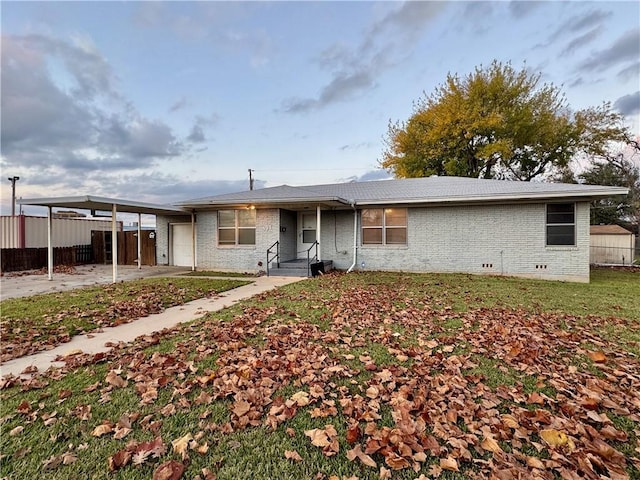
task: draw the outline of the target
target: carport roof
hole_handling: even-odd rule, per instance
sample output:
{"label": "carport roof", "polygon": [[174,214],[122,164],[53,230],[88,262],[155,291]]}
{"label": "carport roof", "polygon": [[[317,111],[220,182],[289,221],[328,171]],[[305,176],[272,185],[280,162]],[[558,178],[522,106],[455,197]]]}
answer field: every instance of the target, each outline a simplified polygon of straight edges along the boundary
{"label": "carport roof", "polygon": [[117,212],[130,213],[172,215],[177,215],[190,213],[187,209],[178,206],[155,204],[112,198],[84,195],[86,196],[57,197],[22,199],[16,200],[19,204],[39,206],[72,208],[88,210],[111,211],[115,204]]}

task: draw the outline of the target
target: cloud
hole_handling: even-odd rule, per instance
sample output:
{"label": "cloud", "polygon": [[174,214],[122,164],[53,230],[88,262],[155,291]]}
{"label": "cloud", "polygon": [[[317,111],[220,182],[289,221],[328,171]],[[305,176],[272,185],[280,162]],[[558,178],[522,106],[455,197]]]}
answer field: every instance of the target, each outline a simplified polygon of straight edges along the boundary
{"label": "cloud", "polygon": [[321,52],[314,60],[319,67],[330,72],[330,78],[314,97],[293,97],[283,100],[282,111],[289,113],[301,113],[323,108],[330,105],[356,98],[359,94],[375,87],[377,78],[410,56],[418,37],[425,33],[425,29],[447,6],[446,2],[424,2],[406,1],[399,8],[395,8],[369,28],[359,45],[351,46],[340,43],[332,45]]}
{"label": "cloud", "polygon": [[194,143],[204,143],[206,140],[203,129],[200,125],[194,125],[190,133],[187,138],[190,141]]}
{"label": "cloud", "polygon": [[632,115],[640,113],[640,91],[637,91],[634,93],[623,96],[619,98],[615,101],[614,106],[619,112],[626,116]]}
{"label": "cloud", "polygon": [[603,30],[601,26],[599,26],[575,38],[566,45],[564,49],[560,52],[560,56],[565,56],[570,55],[575,53],[575,51],[586,46],[589,43],[596,39],[601,34]]}
{"label": "cloud", "polygon": [[640,60],[626,67],[619,71],[616,75],[617,78],[623,81],[627,81],[632,79],[636,79],[640,78]]}
{"label": "cloud", "polygon": [[582,15],[577,15],[570,18],[561,24],[555,32],[550,36],[550,42],[557,40],[560,36],[565,36],[572,33],[576,33],[592,27],[596,28],[601,27],[605,20],[606,20],[612,16],[612,12],[606,12],[602,10],[594,10]]}
{"label": "cloud", "polygon": [[385,180],[393,178],[393,177],[390,173],[383,169],[376,169],[367,172],[359,176],[354,175],[350,177],[340,179],[337,181],[343,183],[350,182],[361,182],[370,181]]}
{"label": "cloud", "polygon": [[578,68],[581,72],[595,71],[600,72],[629,61],[637,62],[637,60],[640,56],[640,27],[626,32],[621,36],[609,47],[594,53],[589,59],[581,63]]}
{"label": "cloud", "polygon": [[144,117],[117,90],[117,79],[108,63],[88,38],[78,38],[68,41],[39,35],[3,36],[2,46],[1,99],[2,104],[0,140],[2,144],[2,167],[17,167],[37,172],[57,166],[74,171],[100,170],[101,171],[152,167],[158,160],[182,154],[188,147],[174,135],[170,127],[161,121]]}
{"label": "cloud", "polygon": [[207,138],[205,134],[205,128],[212,126],[218,123],[219,119],[218,115],[214,113],[207,117],[201,115],[195,116],[195,122],[191,129],[190,133],[187,137],[187,140],[192,143],[203,143],[207,141]]}
{"label": "cloud", "polygon": [[362,143],[344,145],[338,149],[342,151],[353,150],[357,150],[363,148],[371,148],[375,146],[376,145],[372,142],[360,142]]}
{"label": "cloud", "polygon": [[303,112],[344,100],[352,97],[363,89],[374,86],[374,80],[373,73],[364,69],[362,71],[346,72],[342,72],[332,79],[330,83],[323,88],[318,99],[292,99],[287,102],[284,107],[284,111],[291,113],[296,113]]}
{"label": "cloud", "polygon": [[186,97],[183,96],[177,101],[172,105],[171,105],[169,109],[169,113],[174,113],[187,107],[190,105]]}
{"label": "cloud", "polygon": [[529,1],[525,0],[514,0],[509,2],[508,7],[510,12],[512,16],[519,19],[527,16],[528,15],[540,6],[546,2]]}

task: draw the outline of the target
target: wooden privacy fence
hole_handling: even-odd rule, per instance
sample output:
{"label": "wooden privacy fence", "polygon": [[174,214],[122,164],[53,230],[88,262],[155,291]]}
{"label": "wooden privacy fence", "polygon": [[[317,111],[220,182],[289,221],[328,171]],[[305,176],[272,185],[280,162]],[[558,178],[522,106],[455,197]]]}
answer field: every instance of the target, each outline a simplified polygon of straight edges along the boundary
{"label": "wooden privacy fence", "polygon": [[[117,244],[118,254],[117,263],[120,265],[135,265],[137,262],[137,231],[121,231],[117,233]],[[112,260],[113,245],[112,238],[112,232],[108,231],[92,231],[92,239],[93,257],[96,264],[110,264]],[[141,263],[144,265],[156,265],[156,248],[155,231],[147,230],[141,230]]]}
{"label": "wooden privacy fence", "polygon": [[[47,248],[8,248],[0,250],[0,271],[5,272],[28,270],[38,269],[47,267]],[[53,260],[54,266],[63,265],[74,265],[95,263],[94,262],[92,245],[79,245],[68,247],[53,247]]]}

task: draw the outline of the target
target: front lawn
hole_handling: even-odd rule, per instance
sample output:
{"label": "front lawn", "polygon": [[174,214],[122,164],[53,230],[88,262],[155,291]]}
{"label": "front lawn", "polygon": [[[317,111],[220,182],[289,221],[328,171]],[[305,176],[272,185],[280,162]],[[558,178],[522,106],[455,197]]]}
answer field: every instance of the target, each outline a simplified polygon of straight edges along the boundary
{"label": "front lawn", "polygon": [[595,270],[589,285],[464,275],[417,275],[397,273],[332,274],[285,286],[164,333],[142,337],[137,344],[107,354],[74,356],[66,369],[26,380],[5,379],[0,395],[0,476],[14,479],[47,478],[128,478],[307,479],[620,478],[640,478],[640,362],[638,357],[640,322],[637,300],[640,289],[640,274]]}
{"label": "front lawn", "polygon": [[245,284],[250,282],[227,280],[167,278],[151,278],[146,279],[18,298],[3,300],[0,304],[0,361],[6,361],[18,357],[35,353],[68,341],[75,335],[88,333],[104,326],[113,326],[155,313],[159,313],[168,307],[179,305],[192,300],[216,294]]}

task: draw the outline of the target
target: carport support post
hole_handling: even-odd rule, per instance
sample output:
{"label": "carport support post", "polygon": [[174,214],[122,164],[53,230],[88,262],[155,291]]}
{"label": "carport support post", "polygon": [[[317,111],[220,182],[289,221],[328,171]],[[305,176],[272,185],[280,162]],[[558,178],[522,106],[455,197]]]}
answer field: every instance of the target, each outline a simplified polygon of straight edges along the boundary
{"label": "carport support post", "polygon": [[141,267],[141,257],[142,253],[141,244],[141,213],[138,213],[137,237],[137,258],[138,268],[140,271]]}
{"label": "carport support post", "polygon": [[321,261],[321,244],[320,240],[321,236],[321,210],[320,205],[317,206],[316,219],[317,224],[316,227],[316,241],[318,242],[317,249],[317,262]]}
{"label": "carport support post", "polygon": [[115,203],[112,206],[112,283],[116,283],[118,270],[117,268],[118,256],[118,246],[117,223],[116,219],[117,211],[117,207]]}
{"label": "carport support post", "polygon": [[196,258],[195,237],[195,213],[193,210],[191,213],[191,224],[192,242],[192,246],[191,244],[192,250],[192,271],[195,271],[196,267]]}
{"label": "carport support post", "polygon": [[48,264],[47,262],[48,268],[47,266],[48,272],[48,280],[53,280],[53,257],[52,234],[52,207],[48,205],[47,230],[47,237],[48,241],[47,250]]}

